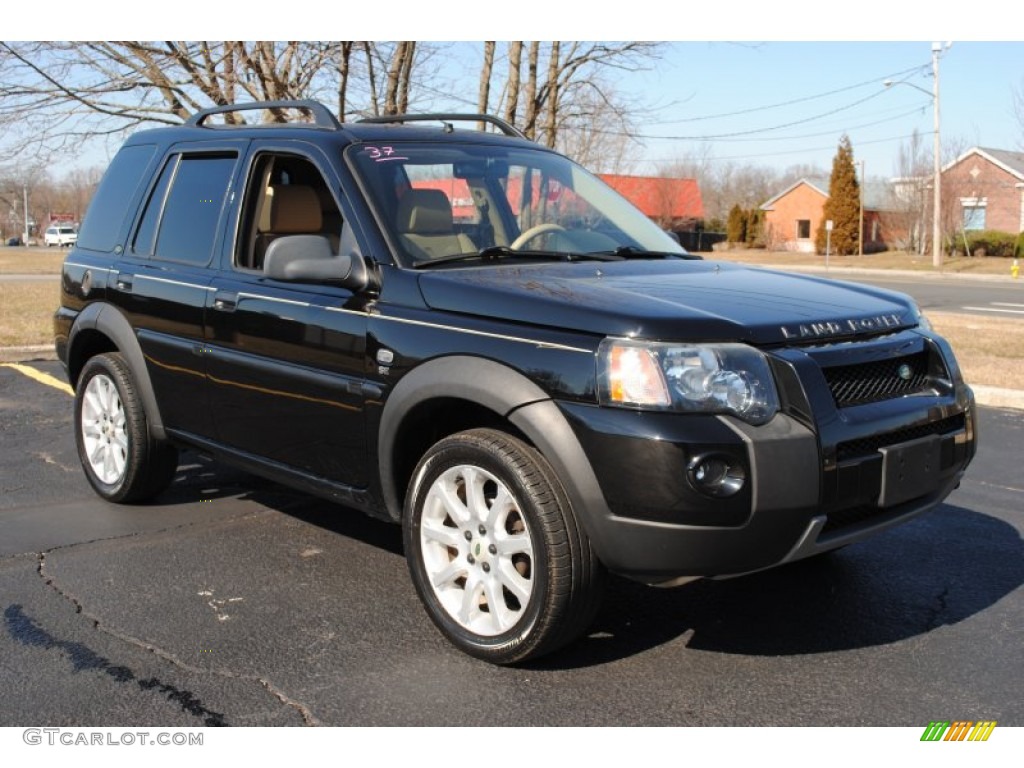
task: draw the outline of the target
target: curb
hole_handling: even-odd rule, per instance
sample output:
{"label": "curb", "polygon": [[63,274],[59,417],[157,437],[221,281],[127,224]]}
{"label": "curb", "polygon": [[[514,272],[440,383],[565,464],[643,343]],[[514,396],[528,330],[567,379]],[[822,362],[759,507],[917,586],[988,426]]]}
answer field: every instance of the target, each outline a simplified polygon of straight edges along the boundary
{"label": "curb", "polygon": [[844,275],[867,275],[881,277],[887,276],[928,280],[963,280],[975,282],[992,282],[1018,284],[1024,289],[1024,280],[1015,280],[1008,276],[988,274],[976,274],[953,272],[937,272],[855,267],[827,267],[814,265],[790,265],[782,263],[765,264],[750,262],[732,262],[750,267],[791,272],[804,272],[840,278]]}
{"label": "curb", "polygon": [[[1024,390],[1020,390],[982,385],[970,385],[974,392],[977,404],[983,406],[1024,410]],[[55,349],[52,345],[37,345],[39,346],[0,347],[0,363],[40,361],[53,361],[57,360]]]}
{"label": "curb", "polygon": [[983,385],[970,385],[978,404],[990,407],[1005,408],[1024,410],[1024,391]]}
{"label": "curb", "polygon": [[6,363],[15,362],[25,362],[41,360],[50,361],[57,360],[56,350],[52,344],[50,345],[22,346],[10,347],[0,347],[0,362]]}

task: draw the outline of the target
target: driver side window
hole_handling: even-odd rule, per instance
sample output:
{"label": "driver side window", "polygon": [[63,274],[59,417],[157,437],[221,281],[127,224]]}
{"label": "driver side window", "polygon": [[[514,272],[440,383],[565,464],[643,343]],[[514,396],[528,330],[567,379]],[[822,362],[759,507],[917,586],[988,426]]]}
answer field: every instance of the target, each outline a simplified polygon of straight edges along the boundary
{"label": "driver side window", "polygon": [[322,253],[338,255],[343,228],[343,218],[339,207],[319,169],[308,159],[295,155],[267,152],[257,156],[250,170],[234,261],[235,268],[264,271],[268,254],[274,241],[282,237],[297,235],[320,237],[326,242]]}

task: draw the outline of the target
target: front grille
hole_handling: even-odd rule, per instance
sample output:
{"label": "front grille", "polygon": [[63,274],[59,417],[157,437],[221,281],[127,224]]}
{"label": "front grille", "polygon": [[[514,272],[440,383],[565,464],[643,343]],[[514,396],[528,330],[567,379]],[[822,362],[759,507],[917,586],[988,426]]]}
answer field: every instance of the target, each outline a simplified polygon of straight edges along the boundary
{"label": "front grille", "polygon": [[927,350],[916,354],[861,364],[831,367],[822,369],[838,408],[869,403],[921,392],[929,388],[929,356]]}
{"label": "front grille", "polygon": [[839,462],[871,455],[880,448],[905,442],[932,435],[942,435],[956,432],[965,429],[965,415],[961,413],[941,420],[861,439],[839,443],[837,447],[837,461]]}

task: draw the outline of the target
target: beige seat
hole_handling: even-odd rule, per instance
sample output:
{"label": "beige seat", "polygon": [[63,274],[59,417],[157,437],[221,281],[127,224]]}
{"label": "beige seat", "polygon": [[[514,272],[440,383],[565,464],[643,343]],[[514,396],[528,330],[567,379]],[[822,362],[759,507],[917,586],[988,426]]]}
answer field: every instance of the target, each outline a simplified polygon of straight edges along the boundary
{"label": "beige seat", "polygon": [[277,238],[284,235],[305,234],[320,234],[323,222],[320,202],[315,190],[311,187],[300,185],[278,185],[269,187],[261,210],[257,236],[255,242],[254,265],[255,269],[262,269],[267,248]]}
{"label": "beige seat", "polygon": [[431,189],[411,189],[404,194],[399,202],[397,224],[407,251],[417,259],[433,259],[453,254],[477,252],[478,248],[468,236],[455,231],[451,204],[443,191]]}

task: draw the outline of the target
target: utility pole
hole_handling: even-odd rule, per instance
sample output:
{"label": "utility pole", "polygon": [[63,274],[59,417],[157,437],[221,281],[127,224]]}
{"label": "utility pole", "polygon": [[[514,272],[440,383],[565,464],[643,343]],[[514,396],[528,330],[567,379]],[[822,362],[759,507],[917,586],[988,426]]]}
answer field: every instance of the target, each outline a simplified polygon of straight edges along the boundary
{"label": "utility pole", "polygon": [[904,81],[895,82],[891,80],[882,81],[886,87],[898,84],[906,85],[931,96],[933,101],[934,117],[933,148],[933,178],[932,182],[933,196],[933,225],[932,229],[933,267],[938,270],[942,267],[941,228],[941,164],[939,60],[943,52],[951,48],[952,42],[947,42],[944,47],[941,42],[932,42],[933,89],[931,93],[917,85]]}
{"label": "utility pole", "polygon": [[24,221],[23,242],[23,246],[27,247],[29,238],[29,215],[28,202],[27,185],[23,184],[23,217]]}
{"label": "utility pole", "polygon": [[933,268],[940,269],[942,265],[941,230],[941,177],[940,112],[939,59],[943,48],[940,42],[932,42],[934,129],[934,143],[933,152],[934,174],[933,185],[934,189],[933,200]]}
{"label": "utility pole", "polygon": [[859,244],[858,253],[861,258],[864,254],[864,197],[865,175],[865,160],[860,160],[861,169],[859,191],[859,204],[860,208],[859,215]]}

